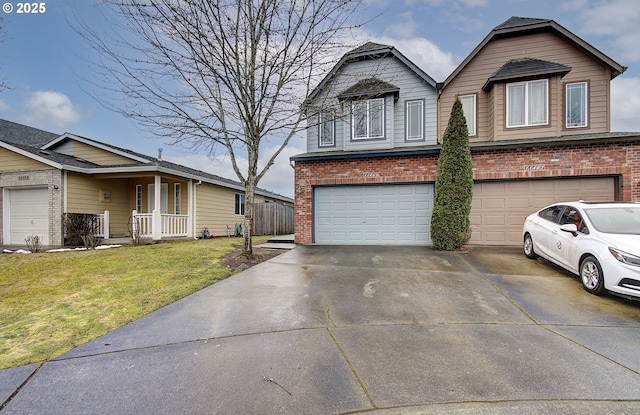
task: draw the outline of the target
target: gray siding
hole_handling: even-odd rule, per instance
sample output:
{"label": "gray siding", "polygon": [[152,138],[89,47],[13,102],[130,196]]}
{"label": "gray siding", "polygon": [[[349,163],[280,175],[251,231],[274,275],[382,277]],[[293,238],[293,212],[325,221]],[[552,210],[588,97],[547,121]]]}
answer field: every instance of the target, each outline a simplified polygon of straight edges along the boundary
{"label": "gray siding", "polygon": [[[329,108],[336,113],[335,134],[335,147],[318,147],[318,133],[317,116],[313,115],[307,125],[307,152],[372,150],[437,144],[437,114],[436,93],[435,89],[397,59],[392,57],[379,59],[348,63],[341,68],[334,78],[316,98],[313,104],[316,108]],[[350,101],[339,103],[336,96],[359,81],[371,77],[377,78],[395,85],[400,89],[399,98],[395,101],[393,95],[385,96],[385,139],[351,141],[350,108]],[[405,112],[406,102],[412,100],[424,100],[424,140],[406,142],[406,129]]]}

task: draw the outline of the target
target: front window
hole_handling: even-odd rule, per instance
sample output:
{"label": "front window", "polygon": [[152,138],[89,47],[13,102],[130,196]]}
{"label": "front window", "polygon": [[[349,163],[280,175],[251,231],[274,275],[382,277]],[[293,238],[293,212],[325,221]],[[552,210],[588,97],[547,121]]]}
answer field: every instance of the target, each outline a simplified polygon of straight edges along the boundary
{"label": "front window", "polygon": [[174,186],[174,200],[175,214],[181,214],[181,184],[179,183],[175,183]]}
{"label": "front window", "polygon": [[513,83],[507,85],[506,95],[507,101],[507,127],[514,127],[544,125],[548,124],[548,81],[545,79],[532,81]]}
{"label": "front window", "polygon": [[238,215],[244,215],[245,211],[245,195],[243,194],[235,194],[235,214]]}
{"label": "front window", "polygon": [[357,101],[352,104],[352,135],[353,139],[363,139],[382,138],[384,131],[384,98],[378,98],[364,101]]}
{"label": "front window", "polygon": [[476,94],[473,95],[468,95],[460,96],[459,99],[461,101],[464,115],[466,119],[468,130],[468,136],[476,136]]}
{"label": "front window", "polygon": [[136,212],[141,213],[142,211],[142,185],[138,184],[140,185],[136,185]]}
{"label": "front window", "polygon": [[424,128],[423,113],[424,115],[424,101],[422,100],[406,101],[406,137],[407,141],[423,140]]}
{"label": "front window", "polygon": [[566,127],[569,128],[583,127],[587,126],[587,82],[581,82],[579,83],[566,84]]}
{"label": "front window", "polygon": [[333,146],[335,143],[335,123],[334,119],[330,114],[326,113],[321,113],[319,116],[319,147],[328,146]]}

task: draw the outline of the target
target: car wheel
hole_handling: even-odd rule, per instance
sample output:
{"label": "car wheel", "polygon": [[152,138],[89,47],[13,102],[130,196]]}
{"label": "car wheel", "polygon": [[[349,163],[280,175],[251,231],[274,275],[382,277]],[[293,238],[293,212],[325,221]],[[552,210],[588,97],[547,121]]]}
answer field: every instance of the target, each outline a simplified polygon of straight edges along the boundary
{"label": "car wheel", "polygon": [[605,292],[604,287],[604,276],[600,265],[596,258],[590,255],[583,259],[580,265],[580,276],[584,289],[588,292],[595,295],[601,295]]}
{"label": "car wheel", "polygon": [[528,233],[526,233],[524,237],[523,246],[523,250],[526,257],[530,259],[537,259],[538,257],[534,250],[532,236]]}

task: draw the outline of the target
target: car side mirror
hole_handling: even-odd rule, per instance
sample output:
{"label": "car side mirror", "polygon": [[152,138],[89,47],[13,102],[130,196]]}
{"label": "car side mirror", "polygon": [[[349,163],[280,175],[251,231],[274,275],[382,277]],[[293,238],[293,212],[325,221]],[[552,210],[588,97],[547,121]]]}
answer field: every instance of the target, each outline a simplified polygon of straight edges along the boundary
{"label": "car side mirror", "polygon": [[560,230],[566,232],[568,232],[574,234],[574,236],[578,233],[577,226],[574,224],[565,224],[560,226]]}

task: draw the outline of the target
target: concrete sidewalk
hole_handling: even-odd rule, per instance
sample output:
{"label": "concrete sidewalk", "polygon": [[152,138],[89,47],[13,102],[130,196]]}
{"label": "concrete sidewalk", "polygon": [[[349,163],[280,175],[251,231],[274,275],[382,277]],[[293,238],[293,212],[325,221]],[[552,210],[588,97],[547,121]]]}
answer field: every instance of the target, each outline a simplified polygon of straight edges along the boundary
{"label": "concrete sidewalk", "polygon": [[640,304],[612,297],[594,297],[585,292],[576,278],[540,260],[531,262],[515,249],[476,248],[467,254],[439,252],[423,247],[301,246],[146,316],[44,364],[0,371],[0,400],[10,399],[0,414],[319,414],[362,413],[385,414],[627,414],[640,414]]}

